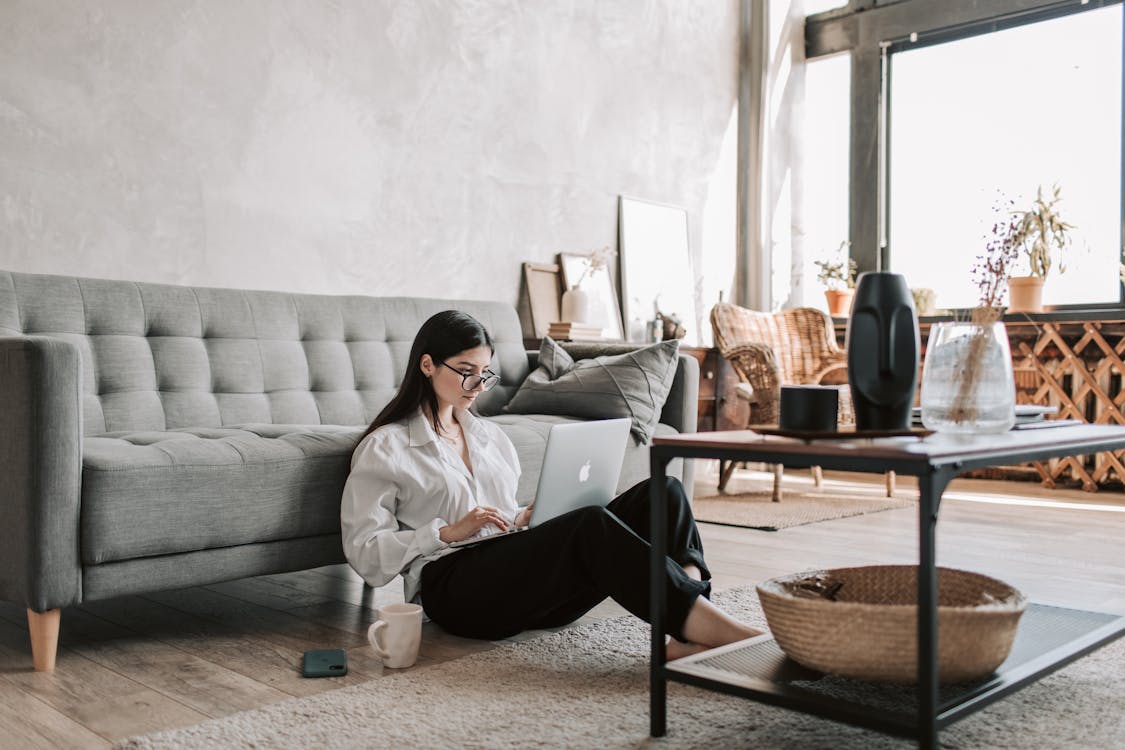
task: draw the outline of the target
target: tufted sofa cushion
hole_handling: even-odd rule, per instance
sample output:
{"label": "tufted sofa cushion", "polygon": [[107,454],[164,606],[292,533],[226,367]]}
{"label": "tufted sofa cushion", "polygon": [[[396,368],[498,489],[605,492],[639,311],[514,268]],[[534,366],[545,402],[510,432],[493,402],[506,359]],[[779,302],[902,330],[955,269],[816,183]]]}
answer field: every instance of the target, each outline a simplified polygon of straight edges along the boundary
{"label": "tufted sofa cushion", "polygon": [[482,414],[496,413],[529,371],[518,316],[510,304],[496,302],[316,295],[147,284],[133,282],[0,272],[0,335],[46,335],[75,344],[82,361],[83,434],[132,431],[157,431],[254,423],[359,425],[369,423],[398,387],[416,330],[429,315],[455,306],[477,317],[493,335],[497,349],[493,367],[502,377],[501,385],[477,400]]}

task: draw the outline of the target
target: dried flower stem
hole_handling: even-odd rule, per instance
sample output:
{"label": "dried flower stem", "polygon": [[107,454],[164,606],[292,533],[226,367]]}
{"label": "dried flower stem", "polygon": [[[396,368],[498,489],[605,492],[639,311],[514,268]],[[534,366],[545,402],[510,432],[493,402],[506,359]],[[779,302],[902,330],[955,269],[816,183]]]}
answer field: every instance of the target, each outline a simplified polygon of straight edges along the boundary
{"label": "dried flower stem", "polygon": [[599,249],[592,252],[585,260],[585,267],[578,279],[572,286],[578,287],[588,274],[601,268],[607,265],[609,261],[616,254],[606,245]]}
{"label": "dried flower stem", "polygon": [[977,257],[973,269],[973,277],[977,284],[980,303],[971,312],[970,321],[974,326],[969,343],[964,369],[950,415],[955,423],[974,421],[978,416],[974,397],[990,338],[992,324],[1002,319],[1009,276],[1020,251],[1020,218],[1009,210],[1007,221],[996,221],[991,230],[991,236],[983,254]]}

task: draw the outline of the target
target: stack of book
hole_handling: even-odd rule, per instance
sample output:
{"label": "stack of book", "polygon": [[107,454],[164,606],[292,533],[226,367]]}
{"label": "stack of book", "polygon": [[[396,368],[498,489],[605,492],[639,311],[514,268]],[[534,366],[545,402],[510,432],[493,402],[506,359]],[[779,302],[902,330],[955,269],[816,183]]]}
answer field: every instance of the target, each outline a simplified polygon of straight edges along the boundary
{"label": "stack of book", "polygon": [[553,339],[558,340],[581,341],[600,341],[604,339],[602,327],[583,323],[567,322],[551,322],[549,326],[548,335]]}

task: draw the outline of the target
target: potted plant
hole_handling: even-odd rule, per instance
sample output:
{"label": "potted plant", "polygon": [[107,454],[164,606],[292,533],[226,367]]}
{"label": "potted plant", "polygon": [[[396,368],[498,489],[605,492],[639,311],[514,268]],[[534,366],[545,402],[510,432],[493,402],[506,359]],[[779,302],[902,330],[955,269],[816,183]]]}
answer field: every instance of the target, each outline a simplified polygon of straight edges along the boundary
{"label": "potted plant", "polygon": [[1036,199],[1031,209],[1022,213],[1018,213],[1014,240],[1028,261],[1030,272],[1028,276],[1014,276],[1009,279],[1010,303],[1008,312],[1042,312],[1042,290],[1045,279],[1056,262],[1060,273],[1065,272],[1065,254],[1071,242],[1069,232],[1075,227],[1061,219],[1057,206],[1060,200],[1060,187],[1056,185],[1050,196],[1044,198],[1043,187],[1039,187]]}
{"label": "potted plant", "polygon": [[855,291],[857,266],[855,261],[846,255],[849,243],[844,241],[837,250],[837,259],[819,260],[813,262],[818,268],[817,280],[826,287],[825,294],[830,314],[834,316],[845,316],[849,314]]}
{"label": "potted plant", "polygon": [[925,287],[918,287],[910,289],[914,302],[916,311],[919,317],[926,316],[935,315],[937,311],[936,304],[936,293],[934,289]]}

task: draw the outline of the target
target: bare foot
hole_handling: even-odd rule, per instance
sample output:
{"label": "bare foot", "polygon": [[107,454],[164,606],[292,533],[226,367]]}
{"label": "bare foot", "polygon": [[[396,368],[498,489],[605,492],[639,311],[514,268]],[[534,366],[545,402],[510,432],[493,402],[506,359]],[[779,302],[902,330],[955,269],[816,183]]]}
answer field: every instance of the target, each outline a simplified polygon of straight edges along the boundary
{"label": "bare foot", "polygon": [[700,644],[689,642],[683,642],[669,636],[666,646],[666,661],[671,661],[707,650],[709,647]]}
{"label": "bare foot", "polygon": [[[692,642],[684,642],[669,636],[666,645],[666,661],[670,661],[701,652],[714,647],[712,647]],[[760,635],[764,632],[754,628],[746,627],[747,633],[746,638],[751,638]]]}

